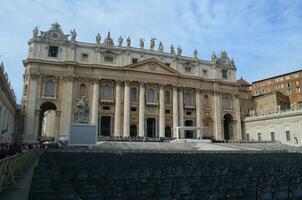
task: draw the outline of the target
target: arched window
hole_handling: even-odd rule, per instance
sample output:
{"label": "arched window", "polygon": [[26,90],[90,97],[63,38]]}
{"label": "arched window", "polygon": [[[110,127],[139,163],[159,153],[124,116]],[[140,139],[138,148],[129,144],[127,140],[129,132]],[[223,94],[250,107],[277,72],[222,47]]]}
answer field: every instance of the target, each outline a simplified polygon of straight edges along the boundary
{"label": "arched window", "polygon": [[109,85],[105,85],[103,86],[102,97],[105,99],[110,99],[111,97],[111,87]]}
{"label": "arched window", "polygon": [[230,99],[226,97],[224,97],[223,100],[224,108],[226,109],[230,109],[231,107]]}
{"label": "arched window", "polygon": [[131,100],[132,102],[136,102],[137,100],[137,89],[135,88],[131,88]]}
{"label": "arched window", "polygon": [[204,103],[205,105],[209,105],[209,99],[208,95],[205,95],[204,98]]}
{"label": "arched window", "polygon": [[86,85],[83,83],[81,83],[80,86],[80,97],[85,96],[87,96],[86,91]]}
{"label": "arched window", "polygon": [[171,96],[170,98],[170,93],[171,92],[167,91],[165,93],[165,102],[166,104],[170,104],[171,101],[170,100]]}
{"label": "arched window", "polygon": [[51,80],[47,80],[45,84],[45,95],[48,96],[53,96],[55,91],[54,82]]}
{"label": "arched window", "polygon": [[154,89],[150,88],[149,90],[148,88],[147,96],[147,100],[150,102],[154,102],[155,100],[155,94]]}
{"label": "arched window", "polygon": [[185,94],[184,103],[186,105],[192,105],[192,96],[190,92],[186,92]]}

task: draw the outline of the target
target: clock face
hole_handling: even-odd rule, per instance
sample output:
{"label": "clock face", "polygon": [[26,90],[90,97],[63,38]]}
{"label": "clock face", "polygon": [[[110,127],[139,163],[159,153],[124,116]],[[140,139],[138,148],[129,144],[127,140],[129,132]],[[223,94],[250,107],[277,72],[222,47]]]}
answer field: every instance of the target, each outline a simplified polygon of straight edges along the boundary
{"label": "clock face", "polygon": [[59,33],[57,32],[52,32],[51,35],[52,38],[57,39],[58,39],[59,35]]}

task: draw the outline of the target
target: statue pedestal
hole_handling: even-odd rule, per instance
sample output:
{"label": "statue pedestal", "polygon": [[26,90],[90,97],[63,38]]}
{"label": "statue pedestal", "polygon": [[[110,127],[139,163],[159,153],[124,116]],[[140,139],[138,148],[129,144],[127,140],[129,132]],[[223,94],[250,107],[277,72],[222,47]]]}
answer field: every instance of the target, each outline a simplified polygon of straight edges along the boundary
{"label": "statue pedestal", "polygon": [[96,125],[92,124],[76,123],[71,123],[70,126],[69,140],[68,144],[71,146],[95,146],[97,141],[97,130]]}

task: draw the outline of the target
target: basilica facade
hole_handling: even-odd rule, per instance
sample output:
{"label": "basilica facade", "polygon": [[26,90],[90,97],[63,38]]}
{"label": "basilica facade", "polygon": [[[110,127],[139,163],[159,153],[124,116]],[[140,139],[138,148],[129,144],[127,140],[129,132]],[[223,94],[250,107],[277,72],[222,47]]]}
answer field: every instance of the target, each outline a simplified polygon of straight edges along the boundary
{"label": "basilica facade", "polygon": [[64,34],[59,24],[55,23],[45,32],[34,29],[32,38],[29,42],[28,58],[23,62],[25,67],[24,80],[24,89],[22,101],[22,109],[24,129],[23,141],[35,141],[41,136],[44,113],[50,110],[54,112],[53,128],[52,132],[55,138],[68,137],[70,123],[78,122],[78,103],[84,96],[87,101],[89,116],[88,123],[97,125],[98,136],[121,137],[177,137],[175,128],[191,126],[198,128],[196,134],[186,130],[181,137],[189,138],[194,137],[210,136],[218,140],[238,140],[242,139],[241,130],[238,84],[235,76],[236,68],[233,60],[224,51],[218,57],[213,53],[210,61],[199,59],[197,50],[195,50],[192,57],[183,56],[181,47],[174,48],[171,44],[168,52],[164,50],[164,45],[153,38],[147,44],[144,39],[139,39],[139,47],[132,47],[130,37],[126,38],[119,37],[116,44],[109,33],[104,39],[97,33],[95,43],[77,42],[77,34],[74,29],[68,35]]}

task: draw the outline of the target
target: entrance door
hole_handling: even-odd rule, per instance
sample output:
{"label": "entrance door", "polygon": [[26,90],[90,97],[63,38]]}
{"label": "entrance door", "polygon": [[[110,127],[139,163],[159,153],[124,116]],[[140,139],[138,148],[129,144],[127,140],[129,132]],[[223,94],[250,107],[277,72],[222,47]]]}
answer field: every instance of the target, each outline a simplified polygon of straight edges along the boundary
{"label": "entrance door", "polygon": [[137,137],[137,126],[135,125],[131,125],[130,128],[130,137]]}
{"label": "entrance door", "polygon": [[156,122],[155,118],[148,118],[147,121],[147,137],[154,138],[155,136],[155,129],[156,125],[155,127]]}
{"label": "entrance door", "polygon": [[232,126],[231,128],[232,124],[233,118],[230,114],[226,114],[223,119],[224,125],[223,123],[224,127],[224,139],[226,140],[230,140],[232,135]]}
{"label": "entrance door", "polygon": [[[186,130],[185,133],[185,138],[193,138],[193,131],[191,130]],[[193,126],[193,121],[191,120],[186,120],[185,122],[185,126]]]}
{"label": "entrance door", "polygon": [[110,136],[111,134],[111,117],[107,116],[102,116],[101,119],[101,125],[100,123],[101,131],[101,135],[106,136]]}

